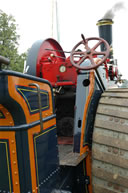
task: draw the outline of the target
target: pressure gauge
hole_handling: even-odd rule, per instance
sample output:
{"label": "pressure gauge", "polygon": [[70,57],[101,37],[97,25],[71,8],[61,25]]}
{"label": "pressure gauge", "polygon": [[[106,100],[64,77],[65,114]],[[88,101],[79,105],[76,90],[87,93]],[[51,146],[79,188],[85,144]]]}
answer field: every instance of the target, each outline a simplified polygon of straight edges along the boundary
{"label": "pressure gauge", "polygon": [[66,67],[67,66],[61,65],[59,69],[60,72],[62,73],[66,71]]}

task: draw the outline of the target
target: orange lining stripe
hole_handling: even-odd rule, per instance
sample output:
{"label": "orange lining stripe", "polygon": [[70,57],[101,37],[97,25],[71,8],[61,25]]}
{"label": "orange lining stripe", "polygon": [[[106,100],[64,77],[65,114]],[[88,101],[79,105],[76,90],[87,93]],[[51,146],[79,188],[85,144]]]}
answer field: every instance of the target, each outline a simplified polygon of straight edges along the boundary
{"label": "orange lining stripe", "polygon": [[90,79],[89,94],[87,98],[87,100],[84,107],[83,119],[81,133],[81,139],[80,148],[80,152],[81,156],[84,152],[88,151],[88,155],[87,156],[85,159],[86,159],[86,166],[87,176],[89,176],[90,180],[90,184],[88,186],[89,193],[92,193],[92,185],[91,170],[91,150],[90,152],[88,146],[83,147],[84,142],[85,128],[87,116],[88,109],[92,95],[93,95],[95,84],[95,76],[94,71],[91,71],[90,74]]}
{"label": "orange lining stripe", "polygon": [[10,111],[9,113],[8,111],[4,106],[0,104],[0,109],[3,114],[4,114],[5,118],[1,119],[0,120],[0,125],[3,126],[14,126],[14,122],[11,114],[10,115]]}
{"label": "orange lining stripe", "polygon": [[10,173],[9,160],[8,151],[7,142],[1,142],[0,140],[0,143],[5,145],[6,152],[6,156],[7,164],[8,172],[9,186],[10,192],[12,192],[11,187],[11,177]]}
{"label": "orange lining stripe", "polygon": [[26,121],[27,123],[31,123],[37,120],[39,120],[39,113],[36,113],[32,115],[30,115],[27,104],[25,100],[17,91],[15,87],[16,86],[29,86],[27,85],[31,82],[32,83],[38,83],[40,87],[40,89],[48,92],[49,98],[49,109],[48,109],[44,111],[42,111],[42,114],[43,118],[47,117],[53,114],[53,110],[52,97],[51,89],[48,84],[44,83],[42,84],[36,81],[32,80],[30,80],[22,78],[10,76],[8,76],[8,86],[9,86],[8,88],[9,94],[11,97],[12,98],[18,103],[19,103],[19,104],[24,111],[25,117],[26,117]]}
{"label": "orange lining stripe", "polygon": [[88,109],[88,107],[90,103],[91,98],[94,91],[95,79],[94,71],[91,71],[90,74],[90,81],[89,92],[89,96],[88,94],[87,100],[84,107],[83,119],[82,123],[81,134],[80,151],[80,155],[81,155],[86,152],[86,151],[88,148],[87,146],[83,147],[84,140],[85,130],[86,121]]}
{"label": "orange lining stripe", "polygon": [[[29,106],[30,112],[34,112],[40,109],[37,109],[31,110],[31,107],[26,97],[22,91],[22,90],[27,91],[34,92],[38,94],[37,91],[33,90],[25,89],[18,89],[20,88],[16,89],[19,90],[19,91],[25,99],[28,106]],[[48,100],[48,94],[44,92],[39,92],[44,94],[47,95],[47,105],[49,101]],[[48,108],[48,104],[47,106],[41,108],[41,109]]]}
{"label": "orange lining stripe", "polygon": [[13,192],[20,193],[20,184],[19,179],[18,164],[17,158],[16,145],[15,136],[15,132],[0,132],[0,139],[8,139],[9,141],[9,146],[10,158],[11,170],[12,180],[13,188]]}

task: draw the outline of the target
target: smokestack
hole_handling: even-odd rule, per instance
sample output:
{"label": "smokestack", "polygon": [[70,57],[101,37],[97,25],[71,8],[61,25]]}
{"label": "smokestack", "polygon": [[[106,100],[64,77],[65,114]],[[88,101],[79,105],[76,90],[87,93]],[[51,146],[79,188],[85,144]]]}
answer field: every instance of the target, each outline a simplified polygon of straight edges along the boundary
{"label": "smokestack", "polygon": [[[108,42],[111,48],[112,48],[112,26],[113,22],[112,19],[102,19],[98,21],[97,24],[99,32],[99,36],[104,39]],[[102,44],[101,47],[101,51],[104,51],[105,49],[104,44]]]}
{"label": "smokestack", "polygon": [[[120,1],[122,2],[118,2],[112,6],[112,8],[107,11],[104,15],[102,19],[97,22],[97,23],[99,30],[99,36],[107,41],[111,47],[111,48],[112,49],[112,29],[113,19],[117,12],[123,9],[125,9],[124,2]],[[105,47],[104,49],[104,45],[101,45],[101,51],[104,51]],[[110,54],[112,57],[112,53]],[[111,50],[111,52],[113,51]]]}

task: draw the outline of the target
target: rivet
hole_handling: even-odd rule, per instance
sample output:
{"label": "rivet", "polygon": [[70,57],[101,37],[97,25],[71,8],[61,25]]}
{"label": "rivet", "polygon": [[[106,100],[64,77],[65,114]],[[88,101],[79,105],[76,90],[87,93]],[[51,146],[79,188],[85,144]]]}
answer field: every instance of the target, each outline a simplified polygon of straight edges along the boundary
{"label": "rivet", "polygon": [[12,140],[11,142],[13,145],[14,141],[14,140]]}
{"label": "rivet", "polygon": [[16,170],[14,173],[16,176],[18,174]]}
{"label": "rivet", "polygon": [[32,191],[35,192],[35,190]]}
{"label": "rivet", "polygon": [[16,161],[14,161],[13,163],[15,166],[16,162]]}
{"label": "rivet", "polygon": [[18,182],[14,183],[17,185],[18,185]]}
{"label": "rivet", "polygon": [[13,150],[12,153],[15,154],[15,150]]}

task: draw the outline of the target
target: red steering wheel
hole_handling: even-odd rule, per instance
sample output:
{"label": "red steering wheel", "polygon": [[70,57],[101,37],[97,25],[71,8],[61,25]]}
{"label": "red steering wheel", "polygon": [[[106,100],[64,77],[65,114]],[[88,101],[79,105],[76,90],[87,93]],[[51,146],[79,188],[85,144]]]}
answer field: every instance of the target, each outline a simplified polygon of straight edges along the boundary
{"label": "red steering wheel", "polygon": [[[83,40],[79,42],[79,43],[75,45],[71,52],[70,56],[70,60],[72,64],[72,65],[81,70],[88,70],[95,69],[103,63],[107,58],[109,56],[110,48],[109,44],[104,39],[95,37],[85,39],[84,35],[83,34],[81,35]],[[91,64],[87,66],[80,66],[81,63],[84,62],[85,59],[89,59]],[[96,51],[97,48],[101,46],[101,44],[104,45],[105,51]],[[96,62],[95,61],[94,57],[98,55],[100,55],[100,61]],[[96,41],[98,42],[94,44],[91,49],[88,44],[88,43],[92,43],[96,42]],[[79,47],[82,45],[84,45],[84,51],[79,50]],[[80,59],[76,61],[76,58],[78,58]]]}

